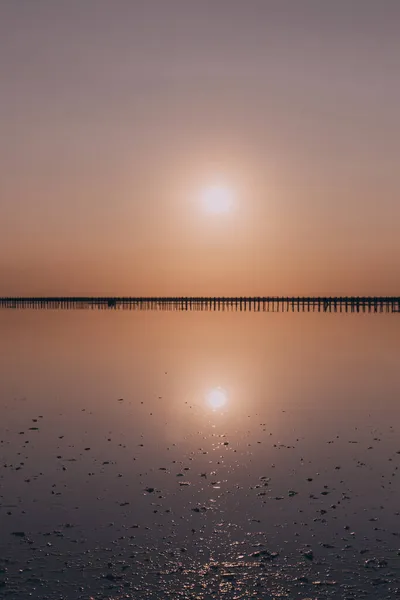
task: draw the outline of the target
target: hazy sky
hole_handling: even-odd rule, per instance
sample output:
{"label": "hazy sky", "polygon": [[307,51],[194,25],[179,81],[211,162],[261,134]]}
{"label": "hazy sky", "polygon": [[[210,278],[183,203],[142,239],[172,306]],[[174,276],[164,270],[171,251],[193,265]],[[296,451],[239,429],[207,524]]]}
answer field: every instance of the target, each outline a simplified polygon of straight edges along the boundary
{"label": "hazy sky", "polygon": [[[400,74],[400,2],[395,0],[0,0],[0,295],[27,294],[130,294],[134,295],[199,294],[399,294],[400,267]],[[221,215],[208,214],[199,199],[200,191],[221,178],[235,191],[234,211]]]}

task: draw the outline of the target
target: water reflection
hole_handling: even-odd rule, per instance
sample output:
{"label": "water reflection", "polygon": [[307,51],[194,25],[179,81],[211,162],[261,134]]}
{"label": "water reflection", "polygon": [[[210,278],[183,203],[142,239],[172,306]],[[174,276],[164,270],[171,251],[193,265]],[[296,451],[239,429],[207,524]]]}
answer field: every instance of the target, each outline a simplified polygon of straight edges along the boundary
{"label": "water reflection", "polygon": [[208,391],[206,395],[206,399],[208,404],[214,411],[218,409],[222,408],[227,404],[228,400],[228,396],[227,391],[220,387],[216,387]]}
{"label": "water reflection", "polygon": [[94,598],[199,598],[312,598],[390,599],[398,595],[399,496],[400,492],[399,401],[400,322],[383,314],[381,320],[335,315],[270,315],[261,321],[258,314],[108,313],[33,313],[0,314],[0,597],[72,600]]}

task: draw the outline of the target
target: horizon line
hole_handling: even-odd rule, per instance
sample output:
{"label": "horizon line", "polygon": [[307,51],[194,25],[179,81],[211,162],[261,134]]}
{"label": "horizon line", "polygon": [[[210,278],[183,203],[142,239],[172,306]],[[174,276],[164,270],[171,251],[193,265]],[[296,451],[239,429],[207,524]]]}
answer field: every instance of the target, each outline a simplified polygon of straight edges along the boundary
{"label": "horizon line", "polygon": [[70,310],[79,309],[99,309],[152,311],[231,311],[240,312],[244,311],[263,312],[323,312],[392,313],[400,314],[400,296],[249,296],[150,296],[127,297],[107,296],[102,297],[64,296],[52,297],[0,297],[0,309]]}
{"label": "horizon line", "polygon": [[0,296],[0,301],[9,300],[58,300],[62,299],[69,300],[124,300],[167,300],[173,301],[178,300],[224,300],[228,301],[237,300],[266,300],[309,299],[343,299],[382,299],[395,300],[400,298],[400,295],[367,295],[363,294],[337,295],[319,295],[315,294],[309,295],[268,295],[264,296],[258,295],[178,295],[141,295],[137,296],[125,295],[69,295],[26,295]]}

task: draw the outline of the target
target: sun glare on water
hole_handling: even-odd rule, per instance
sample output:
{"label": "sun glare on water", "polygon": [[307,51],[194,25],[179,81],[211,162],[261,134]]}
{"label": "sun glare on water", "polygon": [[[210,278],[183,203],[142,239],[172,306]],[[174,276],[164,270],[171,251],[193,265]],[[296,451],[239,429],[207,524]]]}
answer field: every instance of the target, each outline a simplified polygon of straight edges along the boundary
{"label": "sun glare on water", "polygon": [[209,391],[206,395],[206,399],[209,406],[214,410],[220,409],[225,406],[228,400],[227,394],[225,390],[220,387],[216,387]]}

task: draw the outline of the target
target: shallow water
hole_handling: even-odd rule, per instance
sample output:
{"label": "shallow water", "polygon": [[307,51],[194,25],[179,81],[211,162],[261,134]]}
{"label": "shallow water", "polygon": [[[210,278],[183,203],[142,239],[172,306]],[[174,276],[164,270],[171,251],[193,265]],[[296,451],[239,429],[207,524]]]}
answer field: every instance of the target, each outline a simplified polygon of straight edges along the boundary
{"label": "shallow water", "polygon": [[[400,433],[400,319],[395,315],[165,313],[0,311],[0,597],[21,599],[218,598],[395,598],[400,596]],[[210,403],[210,391],[222,388],[226,404],[214,410]]]}

